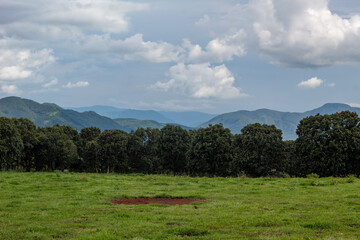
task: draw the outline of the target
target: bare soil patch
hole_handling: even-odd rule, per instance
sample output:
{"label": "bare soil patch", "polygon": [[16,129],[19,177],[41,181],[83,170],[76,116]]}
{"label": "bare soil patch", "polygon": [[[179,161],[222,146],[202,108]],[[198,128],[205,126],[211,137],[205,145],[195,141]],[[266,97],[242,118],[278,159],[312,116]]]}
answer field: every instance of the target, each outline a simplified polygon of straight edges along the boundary
{"label": "bare soil patch", "polygon": [[200,199],[177,198],[170,198],[157,197],[153,198],[127,198],[117,199],[110,201],[112,203],[118,205],[118,204],[133,205],[149,204],[152,203],[156,204],[175,205],[179,205],[190,204],[194,202],[209,202],[208,200]]}

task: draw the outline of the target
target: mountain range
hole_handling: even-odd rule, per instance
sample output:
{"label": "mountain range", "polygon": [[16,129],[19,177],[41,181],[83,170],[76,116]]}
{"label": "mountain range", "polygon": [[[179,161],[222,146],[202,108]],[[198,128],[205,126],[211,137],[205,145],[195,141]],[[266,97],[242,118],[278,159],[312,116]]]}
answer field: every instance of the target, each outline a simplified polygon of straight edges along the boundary
{"label": "mountain range", "polygon": [[80,112],[93,111],[99,114],[113,119],[126,118],[130,119],[147,120],[151,120],[155,121],[159,123],[172,123],[190,127],[195,128],[199,126],[203,123],[213,118],[218,115],[213,114],[191,111],[182,112],[168,111],[141,110],[129,109],[124,109],[113,107],[97,105],[96,106],[73,108],[75,107],[67,107],[66,109],[74,110]]}
{"label": "mountain range", "polygon": [[301,119],[311,115],[322,114],[330,114],[347,110],[360,114],[360,108],[355,108],[345,104],[333,103],[326,104],[321,107],[303,113],[274,111],[269,109],[261,109],[253,111],[248,111],[244,110],[216,115],[199,112],[180,112],[145,110],[123,109],[107,106],[97,106],[78,108],[64,108],[52,103],[45,103],[41,104],[31,100],[17,97],[7,97],[0,100],[0,116],[21,118],[19,117],[27,118],[34,122],[37,126],[42,127],[51,126],[56,124],[67,125],[79,130],[85,127],[96,126],[102,130],[109,129],[120,129],[128,132],[141,127],[162,128],[166,123],[177,125],[187,129],[206,127],[210,124],[222,123],[224,127],[229,128],[234,134],[239,133],[243,127],[249,124],[256,123],[274,125],[283,131],[283,138],[286,140],[296,139],[296,128]]}
{"label": "mountain range", "polygon": [[312,115],[321,114],[332,114],[334,113],[348,110],[349,111],[356,112],[359,116],[360,112],[360,108],[355,108],[350,106],[346,104],[334,103],[328,103],[319,108],[301,113],[291,112],[283,112],[266,109],[261,109],[253,111],[240,111],[222,114],[217,116],[209,121],[204,123],[199,127],[205,127],[209,124],[213,124],[222,123],[224,127],[228,128],[234,133],[240,133],[241,129],[248,124],[257,123],[272,125],[274,125],[283,131],[283,139],[288,140],[292,140],[297,138],[296,131],[297,126],[301,119]]}

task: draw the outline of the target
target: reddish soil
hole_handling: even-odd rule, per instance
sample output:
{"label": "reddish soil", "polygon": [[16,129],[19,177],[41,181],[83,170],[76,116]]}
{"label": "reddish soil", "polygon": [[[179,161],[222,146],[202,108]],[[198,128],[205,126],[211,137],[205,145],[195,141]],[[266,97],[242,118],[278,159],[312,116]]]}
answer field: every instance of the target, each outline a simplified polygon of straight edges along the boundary
{"label": "reddish soil", "polygon": [[160,198],[129,198],[117,199],[110,201],[112,203],[118,205],[118,204],[133,205],[148,204],[153,203],[157,204],[174,205],[180,205],[189,204],[193,202],[209,202],[209,201],[201,199],[197,199],[177,198],[162,198],[158,197]]}

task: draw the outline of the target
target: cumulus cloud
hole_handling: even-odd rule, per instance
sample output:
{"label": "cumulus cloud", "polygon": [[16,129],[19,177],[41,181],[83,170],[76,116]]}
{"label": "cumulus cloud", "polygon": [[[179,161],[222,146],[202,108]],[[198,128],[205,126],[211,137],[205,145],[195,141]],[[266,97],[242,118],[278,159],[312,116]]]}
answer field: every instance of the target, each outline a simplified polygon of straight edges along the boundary
{"label": "cumulus cloud", "polygon": [[137,60],[153,62],[171,62],[178,61],[181,53],[182,49],[171,44],[161,41],[157,42],[147,41],[143,41],[143,34],[136,34],[123,40],[116,40],[112,39],[109,35],[97,35],[89,37],[85,45],[81,47],[83,51],[90,53],[109,53],[120,57],[126,60]]}
{"label": "cumulus cloud", "polygon": [[189,40],[185,39],[183,43],[183,47],[187,50],[187,61],[199,63],[200,62],[222,62],[232,60],[234,56],[242,56],[246,54],[244,43],[245,33],[241,30],[233,34],[226,35],[220,38],[216,38],[210,41],[205,48],[204,51],[201,46],[197,44],[196,45],[192,44]]}
{"label": "cumulus cloud", "polygon": [[2,85],[1,88],[1,92],[7,94],[18,94],[22,92],[16,87],[18,86],[12,85]]}
{"label": "cumulus cloud", "polygon": [[68,82],[66,85],[63,85],[64,88],[76,88],[85,87],[89,86],[89,82],[85,81],[79,81],[75,83]]}
{"label": "cumulus cloud", "polygon": [[312,77],[314,78],[311,78],[305,81],[300,82],[297,86],[300,88],[309,89],[313,89],[321,86],[324,82],[325,81],[316,77]]}
{"label": "cumulus cloud", "polygon": [[[45,25],[48,32],[62,32],[70,30],[74,28],[104,32],[105,33],[119,33],[127,31],[129,27],[129,20],[126,15],[130,12],[147,10],[149,5],[140,3],[134,3],[125,1],[109,0],[96,1],[90,0],[72,0],[68,1],[56,0],[51,1],[51,5],[47,0],[34,0],[30,2],[26,0],[19,0],[15,2],[11,0],[2,0],[2,6],[3,18],[6,19],[5,26],[6,30],[14,32],[14,25],[30,22],[36,26],[40,27],[40,31],[43,31]],[[28,28],[21,28],[26,32]],[[37,28],[30,28],[35,31]]]}
{"label": "cumulus cloud", "polygon": [[234,86],[235,79],[231,73],[225,65],[212,66],[208,63],[184,65],[184,63],[180,63],[170,68],[169,73],[169,80],[165,82],[157,82],[153,87],[166,91],[173,90],[181,91],[183,94],[188,95],[194,98],[210,98],[227,99],[247,96],[243,93],[242,93],[240,89]]}
{"label": "cumulus cloud", "polygon": [[58,84],[58,79],[56,78],[52,79],[51,81],[47,82],[42,85],[43,88],[49,88],[54,86]]}
{"label": "cumulus cloud", "polygon": [[328,6],[329,0],[295,0],[291,1],[285,0],[253,0],[249,5],[247,11],[247,15],[251,22],[251,27],[248,31],[253,33],[249,43],[264,55],[266,55],[274,62],[294,67],[318,67],[336,64],[341,64],[360,61],[360,15],[354,15],[347,19],[343,18],[338,15],[331,12]]}
{"label": "cumulus cloud", "polygon": [[27,70],[23,70],[21,67],[17,66],[6,66],[8,67],[4,67],[0,68],[0,79],[3,80],[9,80],[22,79],[26,78],[30,76],[32,72]]}
{"label": "cumulus cloud", "polygon": [[42,49],[38,51],[31,51],[28,49],[4,49],[0,57],[0,82],[9,81],[14,81],[28,78],[32,75],[35,74],[35,75],[47,66],[51,64],[56,60],[53,54],[52,49]]}

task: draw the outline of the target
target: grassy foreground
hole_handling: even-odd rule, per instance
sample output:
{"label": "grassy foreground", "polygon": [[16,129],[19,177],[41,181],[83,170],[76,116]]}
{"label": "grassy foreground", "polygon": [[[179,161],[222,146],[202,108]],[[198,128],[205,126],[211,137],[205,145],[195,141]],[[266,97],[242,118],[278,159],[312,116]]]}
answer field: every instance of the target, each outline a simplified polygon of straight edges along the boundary
{"label": "grassy foreground", "polygon": [[[360,239],[360,179],[353,178],[289,179],[261,178],[256,179],[244,178],[197,178],[151,175],[133,175],[62,173],[26,173],[0,172],[0,239]],[[210,203],[192,203],[191,205],[169,206],[155,204],[134,206],[126,205],[113,205],[108,201],[122,197],[141,197],[150,197],[157,196],[189,197],[209,199]]]}

